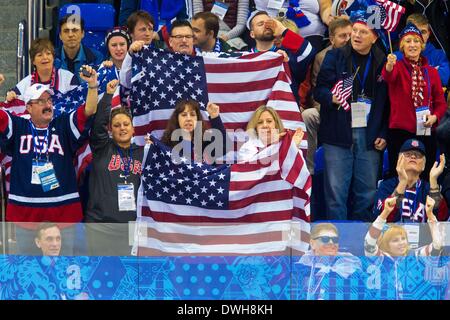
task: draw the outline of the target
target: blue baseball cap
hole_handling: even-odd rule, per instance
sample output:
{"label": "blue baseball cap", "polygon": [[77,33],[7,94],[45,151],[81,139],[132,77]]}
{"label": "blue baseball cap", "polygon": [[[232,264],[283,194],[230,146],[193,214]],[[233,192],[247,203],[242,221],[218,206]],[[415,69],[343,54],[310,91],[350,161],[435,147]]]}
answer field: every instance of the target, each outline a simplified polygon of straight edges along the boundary
{"label": "blue baseball cap", "polygon": [[400,153],[412,150],[416,150],[420,152],[424,155],[426,155],[424,143],[419,140],[415,139],[410,139],[406,141],[405,141],[401,147],[400,152]]}

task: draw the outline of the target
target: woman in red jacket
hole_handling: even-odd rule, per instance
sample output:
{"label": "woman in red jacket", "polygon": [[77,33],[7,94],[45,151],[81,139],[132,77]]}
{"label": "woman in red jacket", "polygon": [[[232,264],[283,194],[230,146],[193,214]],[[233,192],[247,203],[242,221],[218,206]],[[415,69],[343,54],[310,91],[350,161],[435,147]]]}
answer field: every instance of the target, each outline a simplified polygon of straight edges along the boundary
{"label": "woman in red jacket", "polygon": [[[439,76],[437,70],[429,65],[427,59],[421,54],[425,46],[421,33],[413,24],[408,24],[400,34],[400,50],[403,54],[403,58],[398,61],[394,54],[388,54],[387,62],[382,72],[383,79],[387,82],[391,109],[389,120],[388,148],[391,175],[395,175],[395,170],[399,151],[402,144],[407,140],[413,138],[420,140],[424,143],[427,151],[424,175],[428,174],[436,158],[436,146],[435,129],[439,121],[446,112],[446,106]],[[428,179],[425,175],[423,178]]]}

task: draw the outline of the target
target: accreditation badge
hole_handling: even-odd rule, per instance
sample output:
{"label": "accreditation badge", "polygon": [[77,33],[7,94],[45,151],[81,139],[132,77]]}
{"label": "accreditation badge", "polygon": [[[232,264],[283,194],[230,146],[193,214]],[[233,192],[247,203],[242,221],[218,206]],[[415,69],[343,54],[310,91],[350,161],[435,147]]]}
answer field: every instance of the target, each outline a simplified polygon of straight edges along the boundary
{"label": "accreditation badge", "polygon": [[135,211],[136,209],[136,204],[134,192],[134,185],[132,184],[119,184],[117,185],[118,191],[118,201],[119,211]]}
{"label": "accreditation badge", "polygon": [[60,186],[55,173],[53,164],[51,162],[47,162],[46,164],[38,168],[37,169],[38,174],[43,191],[46,192],[53,190],[59,187]]}

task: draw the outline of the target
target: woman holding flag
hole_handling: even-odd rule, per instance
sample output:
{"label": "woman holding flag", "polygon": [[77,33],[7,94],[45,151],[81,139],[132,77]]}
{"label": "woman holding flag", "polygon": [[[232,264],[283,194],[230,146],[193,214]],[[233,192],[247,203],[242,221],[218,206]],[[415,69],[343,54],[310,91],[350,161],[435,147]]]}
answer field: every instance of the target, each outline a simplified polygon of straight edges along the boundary
{"label": "woman holding flag", "polygon": [[414,24],[408,24],[400,34],[400,50],[403,54],[403,58],[399,62],[394,54],[389,54],[386,64],[382,72],[382,77],[387,83],[391,110],[389,118],[388,148],[389,154],[389,165],[392,175],[396,174],[392,168],[396,168],[397,160],[400,148],[407,139],[417,139],[425,143],[426,155],[426,165],[423,178],[428,179],[428,174],[435,161],[437,148],[436,146],[435,129],[440,120],[446,112],[446,105],[439,76],[437,70],[429,65],[427,59],[421,54],[425,46],[421,32]]}
{"label": "woman holding flag", "polygon": [[[120,80],[112,80],[107,85],[106,91],[98,106],[98,112],[95,118],[91,132],[90,145],[93,155],[92,168],[89,180],[89,199],[85,218],[88,241],[89,255],[130,255],[131,249],[128,244],[128,221],[136,221],[136,204],[137,192],[139,188],[142,168],[143,148],[131,142],[134,132],[132,118],[128,110],[123,107],[111,110],[111,103],[113,95],[117,88]],[[108,124],[112,134],[110,138],[107,128]]]}
{"label": "woman holding flag", "polygon": [[49,85],[49,88],[55,92],[55,94],[59,93],[63,94],[75,88],[78,84],[78,79],[69,71],[61,69],[57,69],[53,66],[55,55],[55,50],[53,45],[49,39],[37,38],[31,43],[29,52],[31,61],[35,70],[29,75],[20,81],[12,90],[8,91],[6,99],[9,104],[7,108],[16,114],[24,113],[26,110],[24,103],[16,103],[12,101],[15,99],[23,100],[23,95],[27,89],[35,83],[39,83]]}
{"label": "woman holding flag", "polygon": [[[261,150],[272,144],[277,143],[281,137],[285,136],[287,132],[285,130],[281,119],[278,113],[272,108],[265,105],[262,105],[254,112],[246,128],[249,139],[247,142],[242,145],[238,151],[238,161],[248,161],[254,157]],[[304,135],[303,129],[299,128],[295,132],[293,139],[296,145],[299,147]]]}

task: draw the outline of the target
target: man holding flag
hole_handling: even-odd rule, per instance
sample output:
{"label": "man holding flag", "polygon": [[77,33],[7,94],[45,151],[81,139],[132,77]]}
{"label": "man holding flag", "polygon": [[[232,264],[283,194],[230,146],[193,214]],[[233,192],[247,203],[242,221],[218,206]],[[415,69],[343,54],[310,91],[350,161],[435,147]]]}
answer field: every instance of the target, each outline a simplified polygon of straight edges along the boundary
{"label": "man holding flag", "polygon": [[[368,13],[357,10],[351,17],[353,26],[350,43],[341,48],[331,50],[326,55],[319,73],[314,94],[315,99],[321,104],[319,138],[323,142],[325,165],[324,182],[327,219],[344,220],[348,218],[366,221],[370,219],[370,210],[374,199],[382,150],[386,147],[387,122],[388,112],[386,104],[386,86],[380,75],[385,58],[385,54],[374,45],[378,37],[376,32],[367,25]],[[347,201],[350,190],[353,196],[351,216],[347,217]]]}

